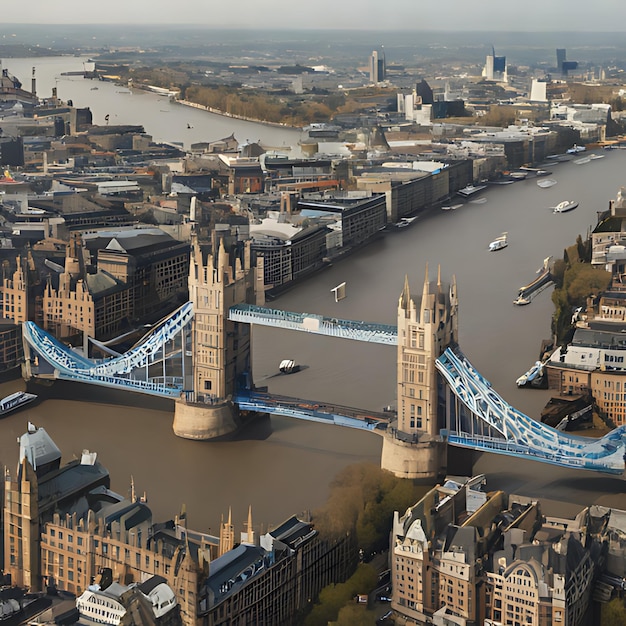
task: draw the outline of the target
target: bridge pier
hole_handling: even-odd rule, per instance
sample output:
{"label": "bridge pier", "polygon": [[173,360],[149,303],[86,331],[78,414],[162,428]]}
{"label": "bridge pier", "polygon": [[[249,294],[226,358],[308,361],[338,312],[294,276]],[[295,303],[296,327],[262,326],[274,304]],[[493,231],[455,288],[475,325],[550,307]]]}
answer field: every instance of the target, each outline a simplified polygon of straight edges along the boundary
{"label": "bridge pier", "polygon": [[216,404],[209,404],[189,402],[177,398],[175,405],[173,428],[175,434],[182,438],[197,440],[210,440],[225,437],[236,432],[242,424],[237,407],[229,400]]}
{"label": "bridge pier", "polygon": [[447,474],[447,443],[439,439],[431,439],[414,442],[402,440],[393,431],[383,433],[383,444],[381,458],[381,468],[391,472],[397,477],[411,479],[429,479],[436,480]]}

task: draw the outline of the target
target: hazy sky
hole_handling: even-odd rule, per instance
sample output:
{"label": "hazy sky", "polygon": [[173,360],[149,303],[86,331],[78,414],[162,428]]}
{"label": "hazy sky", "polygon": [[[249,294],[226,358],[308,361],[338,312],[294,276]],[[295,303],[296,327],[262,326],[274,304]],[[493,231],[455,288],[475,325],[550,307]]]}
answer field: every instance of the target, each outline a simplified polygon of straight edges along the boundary
{"label": "hazy sky", "polygon": [[53,24],[121,23],[132,24],[191,24],[199,26],[268,29],[354,28],[376,30],[489,30],[524,31],[619,31],[625,22],[626,4],[625,0],[595,0],[591,3],[574,0],[447,0],[443,2],[428,0],[396,0],[388,3],[383,0],[318,0],[306,3],[296,0],[108,0],[56,0],[30,0],[23,4],[15,1],[2,3],[2,23]]}

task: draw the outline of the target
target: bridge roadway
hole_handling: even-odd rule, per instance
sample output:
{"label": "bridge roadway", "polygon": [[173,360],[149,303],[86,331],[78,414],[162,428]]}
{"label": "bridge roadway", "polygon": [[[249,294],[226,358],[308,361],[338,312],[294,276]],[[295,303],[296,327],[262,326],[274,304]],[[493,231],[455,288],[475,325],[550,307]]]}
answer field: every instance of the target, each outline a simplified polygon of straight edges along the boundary
{"label": "bridge roadway", "polygon": [[277,395],[261,391],[240,390],[232,399],[242,410],[253,411],[296,418],[328,424],[354,428],[371,431],[378,430],[383,432],[395,417],[395,413],[375,412],[362,409],[322,403],[303,399]]}

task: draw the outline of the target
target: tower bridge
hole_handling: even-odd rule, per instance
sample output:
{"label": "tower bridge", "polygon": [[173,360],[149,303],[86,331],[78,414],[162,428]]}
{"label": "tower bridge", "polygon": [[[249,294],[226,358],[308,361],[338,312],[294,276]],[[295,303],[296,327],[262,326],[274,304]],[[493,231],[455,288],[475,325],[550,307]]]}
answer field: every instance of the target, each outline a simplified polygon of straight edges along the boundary
{"label": "tower bridge", "polygon": [[[382,467],[401,477],[434,477],[446,473],[448,445],[536,460],[565,467],[623,475],[626,455],[626,428],[620,427],[599,440],[572,436],[535,421],[508,404],[470,363],[458,346],[456,283],[444,285],[438,272],[436,281],[430,281],[427,269],[420,296],[412,296],[407,279],[399,299],[396,326],[269,309],[263,306],[262,268],[252,263],[249,244],[214,235],[210,246],[203,246],[193,237],[189,279],[190,301],[179,308],[124,354],[95,360],[63,344],[31,322],[24,323],[25,379],[64,379],[175,399],[174,430],[178,436],[195,439],[212,439],[231,434],[260,412],[373,431],[383,436]],[[397,414],[380,413],[269,394],[254,388],[251,367],[251,330],[253,323],[347,339],[397,346]]]}

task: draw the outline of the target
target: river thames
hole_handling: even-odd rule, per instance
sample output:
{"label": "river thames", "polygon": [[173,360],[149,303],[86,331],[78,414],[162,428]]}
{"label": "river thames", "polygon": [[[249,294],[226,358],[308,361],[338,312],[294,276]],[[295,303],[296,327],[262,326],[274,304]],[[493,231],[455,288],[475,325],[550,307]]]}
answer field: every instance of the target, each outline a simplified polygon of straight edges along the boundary
{"label": "river thames", "polygon": [[[541,340],[550,337],[551,289],[539,294],[528,307],[513,306],[518,288],[532,280],[545,257],[562,258],[563,250],[596,224],[597,212],[605,209],[625,182],[626,150],[600,151],[604,158],[578,166],[569,161],[551,167],[556,186],[541,190],[532,179],[486,190],[484,204],[466,203],[456,211],[438,211],[422,217],[410,227],[393,232],[302,283],[272,303],[277,308],[361,320],[394,324],[405,274],[413,290],[419,295],[427,266],[433,280],[439,264],[444,281],[455,275],[458,283],[460,344],[466,355],[507,401],[535,418],[551,395],[549,391],[517,389],[514,381],[538,359]],[[69,385],[62,387],[63,398],[46,401],[0,421],[0,459],[14,472],[18,450],[16,440],[30,421],[46,428],[68,460],[86,448],[96,451],[111,474],[113,490],[127,494],[132,476],[139,492],[146,490],[156,520],[171,518],[185,503],[191,526],[216,533],[220,518],[231,505],[237,529],[241,529],[250,504],[257,530],[279,523],[291,514],[317,508],[326,499],[330,481],[343,467],[359,461],[380,462],[381,439],[374,434],[276,417],[259,421],[236,441],[215,443],[185,441],[172,435],[172,409],[139,398],[129,407],[118,404],[119,394],[103,389],[89,390]],[[253,328],[254,381],[276,393],[375,410],[395,402],[395,348],[260,327]],[[60,97],[94,110],[94,123],[101,123],[106,110],[117,123],[142,124],[157,140],[186,142],[212,140],[234,134],[239,141],[261,139],[266,145],[279,146],[297,142],[300,133],[224,118],[172,104],[168,113],[162,113],[164,99],[152,94],[127,95],[111,84],[92,92],[90,80],[58,78],[60,71],[76,70],[77,59],[48,61],[48,73],[38,67],[39,94],[56,81]],[[474,471],[487,474],[489,487],[550,499],[549,514],[572,513],[578,508],[564,503],[603,504],[626,509],[625,483],[621,479],[589,472],[562,469],[539,463],[484,453],[477,461]],[[40,60],[6,59],[2,65],[23,80]],[[307,367],[297,374],[276,377],[279,362],[288,357]],[[549,208],[566,198],[580,202],[577,210],[556,216]],[[507,230],[510,246],[496,254],[487,250],[490,240]],[[345,280],[348,297],[337,303],[329,290]],[[19,381],[2,385],[2,396],[21,385]],[[142,101],[138,110],[128,108],[136,100]],[[192,113],[194,129],[185,128]],[[193,137],[184,139],[187,129]]]}

